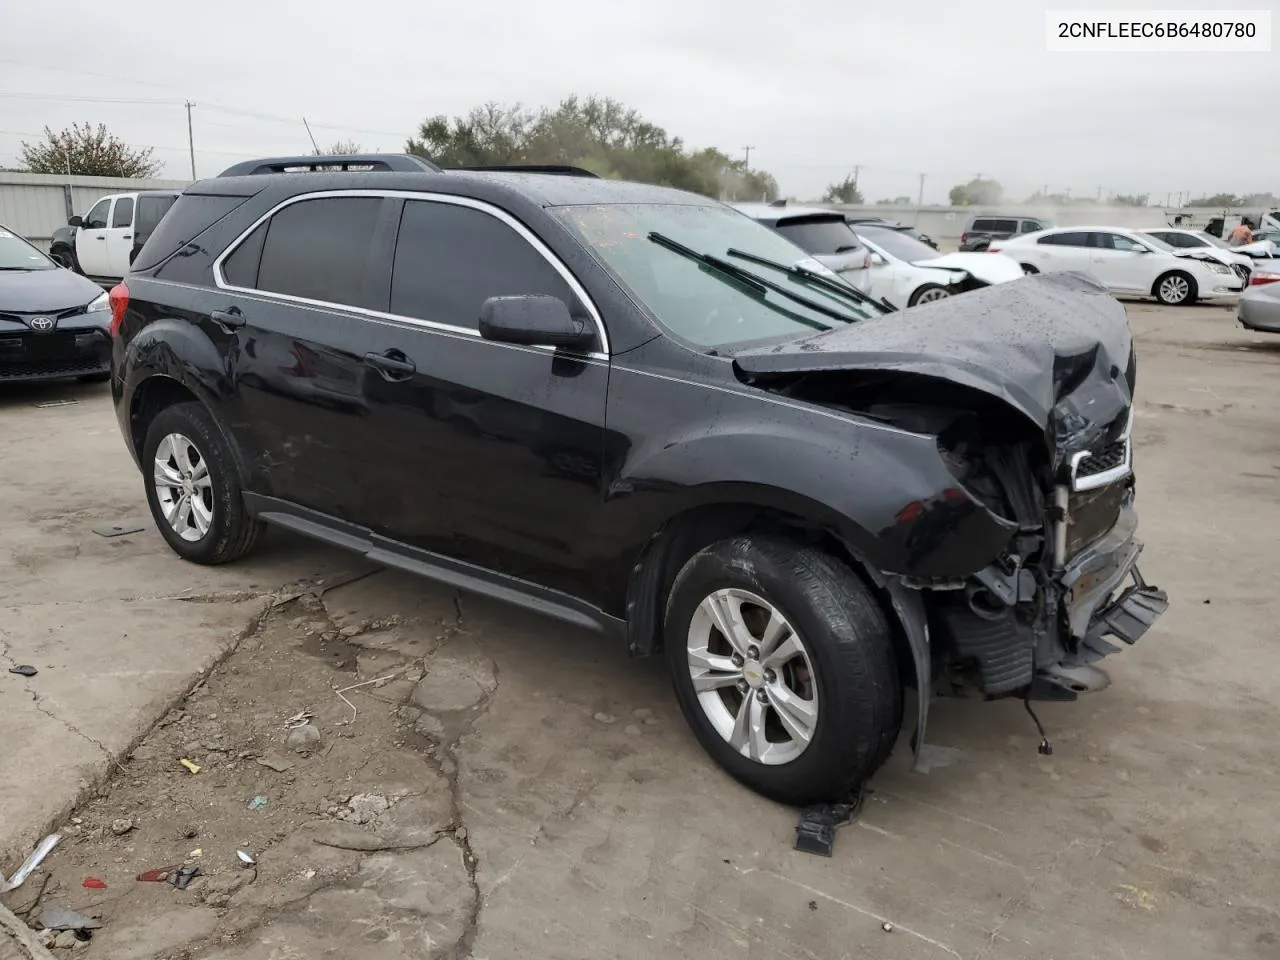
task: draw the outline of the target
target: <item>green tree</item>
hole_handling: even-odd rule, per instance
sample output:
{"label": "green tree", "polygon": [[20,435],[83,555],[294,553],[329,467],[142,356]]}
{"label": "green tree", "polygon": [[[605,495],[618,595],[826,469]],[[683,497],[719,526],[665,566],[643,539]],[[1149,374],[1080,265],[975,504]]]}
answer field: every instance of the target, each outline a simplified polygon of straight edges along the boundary
{"label": "green tree", "polygon": [[716,149],[688,150],[683,142],[614,99],[573,96],[554,107],[533,111],[520,104],[503,106],[493,102],[474,108],[464,116],[437,115],[422,122],[415,137],[409,138],[405,148],[444,167],[502,164],[564,164],[581,167],[601,176],[672,186],[728,200],[773,200],[779,195],[775,179],[765,171],[752,170]]}
{"label": "green tree", "polygon": [[139,178],[154,177],[163,165],[153,158],[153,148],[134,149],[110,133],[103,123],[94,128],[89,123],[77,124],[56,132],[45,126],[43,141],[35,143],[21,142],[20,159],[28,173]]}
{"label": "green tree", "polygon": [[846,175],[841,181],[829,184],[822,198],[823,203],[834,203],[852,205],[864,204],[864,197],[857,184],[856,179],[852,176]]}
{"label": "green tree", "polygon": [[952,188],[949,195],[952,206],[984,205],[998,204],[1003,198],[1004,192],[1002,186],[995,180],[977,177],[964,184],[958,185]]}

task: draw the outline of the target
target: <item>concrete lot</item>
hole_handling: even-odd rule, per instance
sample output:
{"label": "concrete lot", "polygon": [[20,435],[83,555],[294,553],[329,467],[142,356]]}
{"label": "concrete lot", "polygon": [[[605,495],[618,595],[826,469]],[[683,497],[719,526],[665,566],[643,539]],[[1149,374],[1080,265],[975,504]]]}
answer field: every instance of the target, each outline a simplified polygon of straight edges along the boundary
{"label": "concrete lot", "polygon": [[[356,559],[278,534],[251,561],[210,571],[176,562],[147,521],[139,478],[119,439],[105,389],[72,385],[0,393],[0,697],[6,746],[0,752],[0,870],[10,871],[45,829],[63,828],[67,838],[38,875],[3,900],[18,913],[52,901],[103,915],[104,926],[84,952],[113,960],[456,957],[941,958],[1277,958],[1280,954],[1278,676],[1271,664],[1280,600],[1271,582],[1280,558],[1280,340],[1242,333],[1229,310],[1128,304],[1140,351],[1137,465],[1147,578],[1169,590],[1173,607],[1152,633],[1109,663],[1114,686],[1081,702],[1040,709],[1056,752],[1038,757],[1035,730],[1018,703],[938,702],[929,739],[954,761],[925,775],[909,772],[905,741],[878,778],[862,820],[842,832],[832,860],[792,852],[794,813],[749,794],[713,767],[684,728],[660,664],[634,664],[586,635],[389,572],[370,572]],[[205,879],[187,892],[134,881],[137,871],[180,861],[198,846]],[[291,750],[284,721],[308,709],[323,739]],[[93,526],[141,519],[143,533],[103,539]],[[235,848],[257,855],[257,870],[239,870]],[[28,681],[6,672],[14,662],[40,668]],[[193,753],[203,772],[189,775],[176,760]],[[347,695],[356,713],[333,690],[376,679]],[[108,890],[84,890],[84,876],[104,878]],[[132,829],[116,837],[107,826],[124,817]]]}

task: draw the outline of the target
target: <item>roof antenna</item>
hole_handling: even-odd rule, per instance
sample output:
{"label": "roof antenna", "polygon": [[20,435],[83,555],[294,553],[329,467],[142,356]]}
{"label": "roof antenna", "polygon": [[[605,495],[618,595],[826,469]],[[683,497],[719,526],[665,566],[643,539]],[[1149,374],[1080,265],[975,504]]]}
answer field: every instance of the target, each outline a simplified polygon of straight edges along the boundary
{"label": "roof antenna", "polygon": [[302,118],[303,123],[316,155],[318,156],[322,153],[317,144],[311,131],[308,123],[305,117]]}

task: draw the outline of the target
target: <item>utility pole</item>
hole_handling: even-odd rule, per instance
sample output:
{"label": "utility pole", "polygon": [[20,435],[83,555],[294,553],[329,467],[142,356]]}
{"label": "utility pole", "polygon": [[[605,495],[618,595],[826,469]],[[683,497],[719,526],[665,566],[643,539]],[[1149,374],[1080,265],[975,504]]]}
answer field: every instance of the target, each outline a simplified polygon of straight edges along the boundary
{"label": "utility pole", "polygon": [[187,115],[189,148],[191,171],[191,176],[194,181],[197,177],[196,170],[192,122],[192,108],[196,105],[191,101],[186,99],[185,104]]}
{"label": "utility pole", "polygon": [[855,190],[857,189],[859,174],[861,169],[860,165],[855,165],[853,168],[853,186]]}
{"label": "utility pole", "polygon": [[754,146],[752,145],[747,145],[743,147],[745,154],[744,168],[748,171],[750,170],[750,154]]}
{"label": "utility pole", "polygon": [[915,226],[918,226],[921,209],[923,202],[923,197],[924,185],[926,177],[926,173],[919,173],[919,186],[916,211],[915,214]]}

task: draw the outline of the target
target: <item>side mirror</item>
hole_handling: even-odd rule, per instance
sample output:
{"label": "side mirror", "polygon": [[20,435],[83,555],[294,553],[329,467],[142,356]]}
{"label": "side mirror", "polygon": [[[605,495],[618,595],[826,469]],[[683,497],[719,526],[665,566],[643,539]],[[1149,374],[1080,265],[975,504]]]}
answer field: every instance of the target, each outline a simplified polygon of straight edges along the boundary
{"label": "side mirror", "polygon": [[880,266],[885,265],[887,261],[881,253],[872,252],[869,259],[872,266]]}
{"label": "side mirror", "polygon": [[545,295],[493,296],[482,303],[479,322],[479,331],[482,337],[492,341],[534,346],[549,346],[580,349],[588,347],[595,341],[595,331],[585,322],[572,318],[567,305],[557,297]]}
{"label": "side mirror", "polygon": [[68,226],[75,228],[79,228],[83,226],[84,222],[82,217],[78,215],[72,215],[67,222]]}

